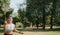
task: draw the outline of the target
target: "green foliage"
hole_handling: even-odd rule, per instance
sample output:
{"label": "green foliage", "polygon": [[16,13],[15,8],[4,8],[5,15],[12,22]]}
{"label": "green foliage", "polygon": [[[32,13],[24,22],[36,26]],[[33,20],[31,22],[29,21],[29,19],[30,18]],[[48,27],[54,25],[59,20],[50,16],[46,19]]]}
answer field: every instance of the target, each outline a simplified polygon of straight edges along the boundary
{"label": "green foliage", "polygon": [[[38,24],[42,24],[44,28],[45,26],[45,24],[50,25],[52,26],[54,22],[55,24],[56,22],[56,26],[59,21],[60,23],[60,3],[59,5],[60,1],[60,0],[27,0],[27,6],[26,11],[19,9],[18,14],[19,15],[15,14],[16,17],[12,18],[14,19],[14,23],[19,22],[20,22],[24,25],[26,26],[30,26],[32,22],[32,26],[34,24],[35,26],[35,23],[38,28]],[[0,20],[1,24],[5,16],[8,17],[11,13],[12,15],[13,9],[10,9],[9,6],[9,1],[7,0],[0,0],[0,16],[1,22]],[[9,9],[8,10],[8,8],[9,8]],[[3,11],[3,9],[4,9],[4,10]]]}

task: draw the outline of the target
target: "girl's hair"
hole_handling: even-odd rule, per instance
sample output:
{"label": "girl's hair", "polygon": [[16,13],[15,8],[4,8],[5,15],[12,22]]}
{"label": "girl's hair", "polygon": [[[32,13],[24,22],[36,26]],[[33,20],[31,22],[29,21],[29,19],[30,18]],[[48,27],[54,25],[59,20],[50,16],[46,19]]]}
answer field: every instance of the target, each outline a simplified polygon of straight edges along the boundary
{"label": "girl's hair", "polygon": [[10,16],[6,19],[8,19],[13,16]]}

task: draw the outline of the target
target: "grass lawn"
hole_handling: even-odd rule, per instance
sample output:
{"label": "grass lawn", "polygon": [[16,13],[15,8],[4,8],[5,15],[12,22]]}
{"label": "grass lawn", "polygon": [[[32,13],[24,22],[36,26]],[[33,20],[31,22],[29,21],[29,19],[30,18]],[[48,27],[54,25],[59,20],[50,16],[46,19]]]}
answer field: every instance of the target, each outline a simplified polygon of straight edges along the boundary
{"label": "grass lawn", "polygon": [[[60,35],[60,32],[51,32],[53,31],[47,32],[30,32],[26,31],[26,33],[25,31],[23,35]],[[15,33],[14,31],[13,35],[20,35],[22,34]],[[2,31],[0,34],[1,35],[3,35]]]}
{"label": "grass lawn", "polygon": [[[21,28],[17,29],[21,31],[25,33],[23,35],[60,35],[60,28],[55,28],[51,30],[46,28],[45,30],[40,29],[42,28],[38,29],[32,28],[28,29],[30,28],[26,29],[19,29]],[[3,35],[4,31],[1,27],[0,30],[0,35]],[[15,32],[13,32],[13,35],[22,35],[20,34],[19,34]]]}

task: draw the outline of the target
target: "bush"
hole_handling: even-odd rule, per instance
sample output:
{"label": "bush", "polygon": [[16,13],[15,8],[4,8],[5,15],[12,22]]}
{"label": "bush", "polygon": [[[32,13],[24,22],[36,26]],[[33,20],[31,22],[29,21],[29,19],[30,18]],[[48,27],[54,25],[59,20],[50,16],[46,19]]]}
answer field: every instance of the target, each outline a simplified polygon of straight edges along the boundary
{"label": "bush", "polygon": [[55,23],[55,25],[60,26],[60,22],[56,22],[58,23]]}
{"label": "bush", "polygon": [[16,27],[23,27],[23,24],[20,22],[16,22]]}

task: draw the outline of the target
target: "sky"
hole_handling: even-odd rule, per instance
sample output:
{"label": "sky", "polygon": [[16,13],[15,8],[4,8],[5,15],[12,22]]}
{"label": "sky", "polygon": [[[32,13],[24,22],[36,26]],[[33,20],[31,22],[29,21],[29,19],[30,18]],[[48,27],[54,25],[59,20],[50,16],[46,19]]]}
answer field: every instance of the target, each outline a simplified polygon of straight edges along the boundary
{"label": "sky", "polygon": [[26,4],[26,0],[10,0],[10,8],[14,9],[12,14],[17,13],[20,8],[23,9],[23,8],[26,9],[26,5],[23,4],[24,2]]}

